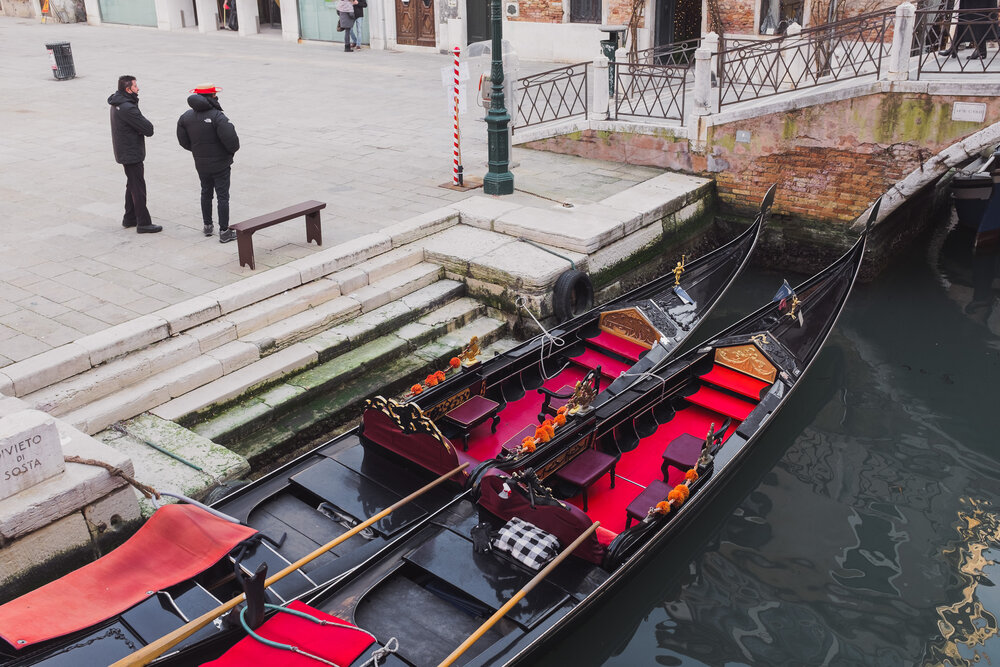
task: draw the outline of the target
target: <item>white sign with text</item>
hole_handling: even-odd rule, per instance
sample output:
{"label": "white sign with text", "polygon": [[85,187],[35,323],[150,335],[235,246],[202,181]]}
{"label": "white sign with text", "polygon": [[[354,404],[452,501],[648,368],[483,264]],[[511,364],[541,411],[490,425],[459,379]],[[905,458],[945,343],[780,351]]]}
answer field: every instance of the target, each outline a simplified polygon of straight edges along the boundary
{"label": "white sign with text", "polygon": [[59,434],[53,418],[44,412],[33,410],[25,410],[0,418],[0,501],[60,473],[66,468]]}
{"label": "white sign with text", "polygon": [[952,121],[964,121],[982,123],[985,119],[987,105],[983,103],[954,102],[951,117]]}

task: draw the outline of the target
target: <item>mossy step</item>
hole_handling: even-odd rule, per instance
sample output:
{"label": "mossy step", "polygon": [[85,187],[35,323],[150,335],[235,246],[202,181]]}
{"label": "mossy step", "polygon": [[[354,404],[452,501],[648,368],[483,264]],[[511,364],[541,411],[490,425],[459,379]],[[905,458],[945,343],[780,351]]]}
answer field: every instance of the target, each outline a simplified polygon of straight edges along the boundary
{"label": "mossy step", "polygon": [[[438,338],[408,354],[378,365],[378,372],[360,374],[328,391],[310,393],[303,401],[304,394],[289,395],[284,405],[268,405],[272,419],[266,421],[257,418],[257,412],[249,416],[259,427],[251,433],[241,430],[241,436],[232,439],[229,447],[249,460],[255,470],[312,440],[323,437],[336,427],[356,418],[365,400],[375,394],[392,395],[402,393],[412,384],[432,371],[441,369],[473,336],[478,336],[482,345],[487,346],[506,332],[506,322],[489,317],[481,317],[468,324]],[[228,434],[219,434],[220,438],[228,438]],[[193,427],[195,431],[201,433],[200,427]],[[268,400],[275,400],[273,393]]]}
{"label": "mossy step", "polygon": [[460,330],[484,312],[485,308],[473,299],[462,298],[428,313],[416,321],[394,332],[350,349],[343,349],[341,354],[301,372],[288,375],[279,383],[230,403],[211,417],[197,421],[194,415],[184,420],[195,432],[214,441],[226,444],[248,435],[276,417],[281,413],[311,400],[315,395],[326,395],[340,386],[407,353],[414,352],[435,338]]}

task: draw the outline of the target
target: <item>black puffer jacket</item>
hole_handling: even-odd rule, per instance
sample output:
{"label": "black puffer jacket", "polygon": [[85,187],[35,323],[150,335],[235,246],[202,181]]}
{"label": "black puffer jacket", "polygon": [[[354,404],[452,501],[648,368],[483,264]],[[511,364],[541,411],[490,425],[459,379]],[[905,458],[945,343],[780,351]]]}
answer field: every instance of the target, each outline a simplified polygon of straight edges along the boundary
{"label": "black puffer jacket", "polygon": [[120,164],[134,164],[143,162],[145,157],[144,137],[153,136],[154,129],[152,123],[142,115],[138,107],[138,94],[115,92],[109,98],[111,126],[113,147],[116,161]]}
{"label": "black puffer jacket", "polygon": [[193,93],[187,100],[191,109],[180,116],[177,126],[177,137],[182,148],[192,151],[197,171],[213,174],[224,169],[233,163],[233,155],[241,148],[235,128],[224,113],[216,99]]}

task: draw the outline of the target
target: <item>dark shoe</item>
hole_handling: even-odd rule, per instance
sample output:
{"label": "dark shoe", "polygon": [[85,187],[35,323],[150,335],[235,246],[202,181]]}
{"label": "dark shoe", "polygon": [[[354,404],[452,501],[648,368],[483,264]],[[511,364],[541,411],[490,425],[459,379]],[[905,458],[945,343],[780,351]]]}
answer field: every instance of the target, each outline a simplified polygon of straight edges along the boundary
{"label": "dark shoe", "polygon": [[345,52],[352,52],[353,50],[352,48],[345,46]]}
{"label": "dark shoe", "polygon": [[943,58],[957,58],[958,54],[957,50],[953,49],[947,49],[938,53],[939,56]]}
{"label": "dark shoe", "polygon": [[157,233],[162,231],[162,226],[150,224],[148,225],[138,225],[136,228],[137,233]]}
{"label": "dark shoe", "polygon": [[214,227],[212,223],[208,223],[203,225],[203,230],[204,236],[209,237],[213,235],[214,231]]}
{"label": "dark shoe", "polygon": [[131,228],[136,227],[137,223],[135,221],[129,222],[123,221],[122,223],[122,227],[125,228]]}
{"label": "dark shoe", "polygon": [[967,60],[983,59],[987,57],[985,53],[974,52],[967,57]]}
{"label": "dark shoe", "polygon": [[232,241],[236,239],[236,231],[232,229],[225,230],[220,230],[219,237],[219,243],[227,243]]}

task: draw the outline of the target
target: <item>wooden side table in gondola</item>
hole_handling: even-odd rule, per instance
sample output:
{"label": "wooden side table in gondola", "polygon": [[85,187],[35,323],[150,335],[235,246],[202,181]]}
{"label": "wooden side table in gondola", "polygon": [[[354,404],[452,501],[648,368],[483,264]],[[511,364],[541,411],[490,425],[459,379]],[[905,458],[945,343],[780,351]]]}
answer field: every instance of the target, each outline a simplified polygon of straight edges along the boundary
{"label": "wooden side table in gondola", "polygon": [[446,413],[441,419],[459,428],[462,435],[463,451],[467,451],[470,432],[477,426],[483,423],[488,419],[492,419],[491,432],[495,434],[500,418],[498,414],[500,406],[497,402],[476,394],[459,406]]}

